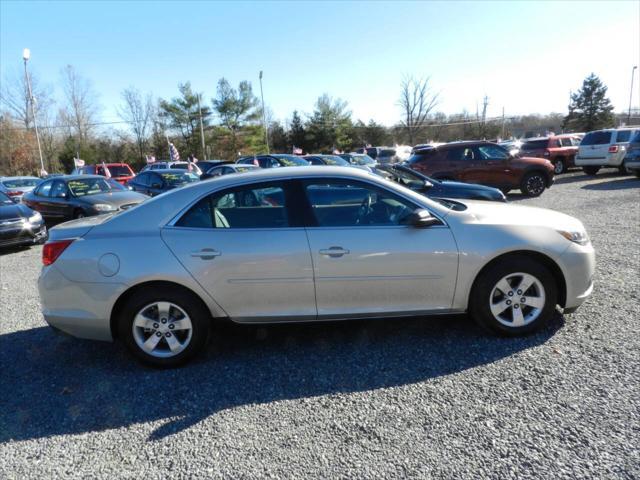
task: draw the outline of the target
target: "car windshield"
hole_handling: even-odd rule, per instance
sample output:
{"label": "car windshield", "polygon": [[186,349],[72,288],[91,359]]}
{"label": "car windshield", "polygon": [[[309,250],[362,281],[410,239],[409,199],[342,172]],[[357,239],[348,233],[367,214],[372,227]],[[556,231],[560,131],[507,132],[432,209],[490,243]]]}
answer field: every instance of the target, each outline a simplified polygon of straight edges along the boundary
{"label": "car windshield", "polygon": [[357,165],[374,165],[376,164],[375,160],[370,157],[369,155],[363,154],[359,154],[357,155],[353,155],[351,156],[352,162],[353,163]]}
{"label": "car windshield", "polygon": [[238,173],[243,173],[253,171],[257,170],[256,169],[255,167],[243,165],[241,167],[240,165],[235,167],[235,172]]}
{"label": "car windshield", "polygon": [[[122,176],[132,176],[133,174],[132,170],[128,166],[124,165],[107,165],[110,174],[117,177]],[[98,165],[98,174],[104,174],[102,165]]]}
{"label": "car windshield", "polygon": [[67,183],[72,194],[77,197],[109,192],[114,190],[114,189],[107,180],[100,178],[88,178],[86,179],[79,179],[69,180]]}
{"label": "car windshield", "polygon": [[125,190],[123,191],[129,190],[121,184],[116,181],[117,180],[111,179],[107,179],[107,181],[111,186],[113,190]]}
{"label": "car windshield", "polygon": [[286,166],[308,166],[309,162],[302,158],[292,155],[280,155],[276,157],[280,163]]}
{"label": "car windshield", "polygon": [[199,177],[197,175],[190,172],[181,173],[173,172],[167,172],[165,173],[160,173],[160,174],[164,181],[168,186],[176,186],[183,185],[187,183],[191,183],[199,180]]}
{"label": "car windshield", "polygon": [[350,162],[348,162],[339,156],[335,155],[322,155],[321,157],[325,162],[327,165],[338,166],[348,166]]}
{"label": "car windshield", "polygon": [[0,205],[13,204],[14,204],[13,200],[5,194],[1,192],[0,193]]}
{"label": "car windshield", "polygon": [[18,179],[11,179],[2,181],[2,184],[9,189],[14,188],[34,187],[38,184],[40,180],[36,178],[22,178]]}

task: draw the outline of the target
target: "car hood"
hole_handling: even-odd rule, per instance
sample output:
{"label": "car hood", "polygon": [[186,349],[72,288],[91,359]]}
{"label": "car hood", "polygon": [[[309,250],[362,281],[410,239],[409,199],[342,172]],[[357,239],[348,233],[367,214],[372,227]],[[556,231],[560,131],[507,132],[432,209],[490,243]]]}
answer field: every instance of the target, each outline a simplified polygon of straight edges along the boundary
{"label": "car hood", "polygon": [[78,200],[84,203],[92,205],[104,203],[116,206],[120,206],[135,203],[139,203],[147,199],[147,196],[136,192],[126,191],[115,191],[111,192],[78,197]]}
{"label": "car hood", "polygon": [[4,205],[0,205],[0,221],[9,219],[22,218],[27,218],[34,214],[32,210],[25,205],[21,204],[10,204]]}
{"label": "car hood", "polygon": [[465,204],[468,208],[463,212],[468,215],[472,216],[476,222],[485,224],[506,225],[537,226],[567,231],[585,230],[583,224],[577,219],[568,215],[552,210],[511,204],[487,202],[468,200],[459,200],[459,202]]}
{"label": "car hood", "polygon": [[544,158],[535,157],[523,155],[515,157],[511,160],[512,164],[517,165],[524,167],[529,166],[533,164],[537,164],[546,168],[552,171],[554,167],[552,163],[548,160]]}

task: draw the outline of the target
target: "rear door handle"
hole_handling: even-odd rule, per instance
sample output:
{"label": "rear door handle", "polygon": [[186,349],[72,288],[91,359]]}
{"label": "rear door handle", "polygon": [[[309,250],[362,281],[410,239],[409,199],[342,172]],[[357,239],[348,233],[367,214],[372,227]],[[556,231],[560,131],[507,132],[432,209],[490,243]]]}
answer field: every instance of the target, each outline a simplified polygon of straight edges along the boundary
{"label": "rear door handle", "polygon": [[191,255],[193,257],[198,257],[204,260],[210,260],[215,258],[216,257],[221,255],[221,252],[211,248],[204,248],[200,251],[192,252]]}
{"label": "rear door handle", "polygon": [[318,251],[322,255],[326,255],[332,257],[340,257],[346,254],[350,254],[350,251],[341,247],[335,246],[333,246],[327,249],[322,249]]}

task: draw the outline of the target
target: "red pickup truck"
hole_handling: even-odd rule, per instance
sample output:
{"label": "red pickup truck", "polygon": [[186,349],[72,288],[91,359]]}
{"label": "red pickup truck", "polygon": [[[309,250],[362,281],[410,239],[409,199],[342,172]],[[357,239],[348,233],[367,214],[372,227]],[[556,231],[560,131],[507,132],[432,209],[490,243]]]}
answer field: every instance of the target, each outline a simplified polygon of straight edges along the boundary
{"label": "red pickup truck", "polygon": [[520,148],[521,155],[528,157],[535,157],[544,158],[550,161],[554,166],[555,174],[560,174],[565,172],[569,168],[574,166],[574,160],[577,153],[581,140],[581,136],[574,134],[563,134],[546,137],[531,138],[524,141]]}

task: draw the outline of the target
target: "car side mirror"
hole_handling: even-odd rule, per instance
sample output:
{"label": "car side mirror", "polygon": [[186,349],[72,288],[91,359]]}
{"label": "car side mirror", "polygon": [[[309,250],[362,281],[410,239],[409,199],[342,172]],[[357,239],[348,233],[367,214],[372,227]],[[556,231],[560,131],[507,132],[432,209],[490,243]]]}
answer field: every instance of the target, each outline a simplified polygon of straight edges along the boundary
{"label": "car side mirror", "polygon": [[434,186],[433,183],[428,180],[424,180],[423,184],[423,188],[426,189],[430,189]]}
{"label": "car side mirror", "polygon": [[424,209],[417,209],[409,215],[407,223],[412,226],[416,228],[421,228],[428,227],[434,225],[440,224],[440,220],[433,216],[431,214],[428,210]]}

